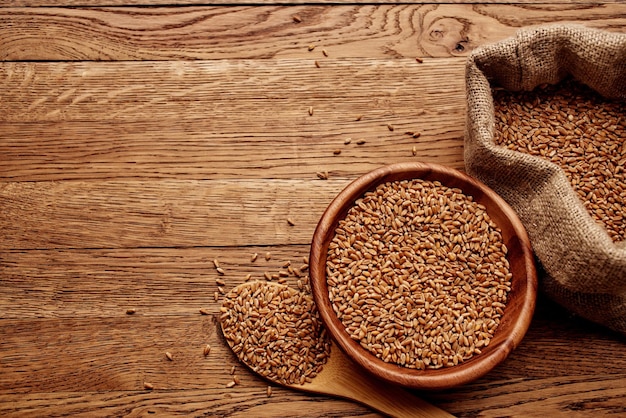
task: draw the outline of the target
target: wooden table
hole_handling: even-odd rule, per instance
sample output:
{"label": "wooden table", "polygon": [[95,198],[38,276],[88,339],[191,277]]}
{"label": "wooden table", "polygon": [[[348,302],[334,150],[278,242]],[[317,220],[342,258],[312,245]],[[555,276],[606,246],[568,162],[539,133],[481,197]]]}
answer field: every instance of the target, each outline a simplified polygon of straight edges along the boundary
{"label": "wooden table", "polygon": [[[464,58],[475,46],[509,37],[521,26],[567,20],[614,31],[626,31],[626,3],[605,1],[592,5],[564,0],[508,4],[500,2],[456,4],[379,2],[362,4],[341,0],[332,6],[321,0],[306,4],[240,0],[237,4],[220,0],[210,6],[199,0],[19,0],[1,2],[0,15],[0,416],[194,416],[263,417],[379,416],[368,408],[349,402],[275,387],[267,398],[266,383],[238,364],[217,328],[218,288],[214,258],[222,264],[225,291],[245,280],[278,272],[286,261],[301,264],[319,217],[334,195],[359,175],[382,165],[404,161],[429,161],[463,170]],[[480,380],[458,389],[419,395],[457,416],[625,416],[626,404],[626,339],[565,312],[543,296],[524,343],[500,366]],[[232,365],[241,383],[228,389]],[[213,348],[207,357],[202,354],[206,343]],[[317,172],[328,173],[328,180],[319,179]],[[416,139],[405,131],[422,133]]]}

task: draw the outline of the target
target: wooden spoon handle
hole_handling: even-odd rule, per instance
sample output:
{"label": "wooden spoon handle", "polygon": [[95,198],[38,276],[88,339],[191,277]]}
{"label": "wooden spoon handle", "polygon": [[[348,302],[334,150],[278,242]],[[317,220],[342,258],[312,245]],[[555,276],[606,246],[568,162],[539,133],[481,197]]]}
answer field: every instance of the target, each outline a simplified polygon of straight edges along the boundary
{"label": "wooden spoon handle", "polygon": [[331,350],[331,358],[320,375],[313,382],[319,392],[325,392],[361,403],[389,416],[399,418],[409,417],[414,418],[454,418],[454,416],[434,405],[429,403],[400,387],[379,380],[370,375],[363,369],[351,361],[335,344]]}
{"label": "wooden spoon handle", "polygon": [[344,390],[338,391],[338,395],[357,401],[391,417],[402,418],[449,418],[454,416],[434,405],[429,403],[399,387],[375,381],[371,378],[361,379],[357,378],[355,379],[351,378],[349,382],[344,382]]}

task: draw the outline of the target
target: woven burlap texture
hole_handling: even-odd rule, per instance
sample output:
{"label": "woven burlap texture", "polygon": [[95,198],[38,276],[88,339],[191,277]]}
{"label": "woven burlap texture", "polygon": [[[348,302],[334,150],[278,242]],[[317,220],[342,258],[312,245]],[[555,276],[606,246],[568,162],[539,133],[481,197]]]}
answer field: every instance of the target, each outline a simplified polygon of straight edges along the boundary
{"label": "woven burlap texture", "polygon": [[621,100],[626,100],[626,34],[610,32],[577,25],[546,25],[521,29],[515,36],[497,43],[477,48],[468,57],[466,68],[467,115],[464,152],[466,171],[492,188],[506,200],[518,214],[528,233],[537,259],[545,272],[539,276],[540,287],[544,293],[563,306],[580,316],[626,334],[626,242],[614,243],[603,227],[594,221],[585,209],[564,173],[558,166],[543,159],[495,145],[493,140],[494,128],[494,108],[491,88],[497,86],[511,91],[530,90],[543,83],[554,84],[570,76],[606,97]]}

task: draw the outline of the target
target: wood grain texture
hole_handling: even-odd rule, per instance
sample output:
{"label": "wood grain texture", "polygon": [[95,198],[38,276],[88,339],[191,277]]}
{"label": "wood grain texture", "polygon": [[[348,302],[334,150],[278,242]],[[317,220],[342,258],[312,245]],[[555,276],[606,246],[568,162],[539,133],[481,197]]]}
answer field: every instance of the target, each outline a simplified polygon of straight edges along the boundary
{"label": "wood grain texture", "polygon": [[[619,0],[590,4],[579,1],[534,0],[511,4],[504,1],[401,4],[385,0],[361,4],[344,0],[276,1],[120,0],[13,0],[0,3],[0,295],[0,417],[68,416],[379,417],[372,410],[352,402],[274,387],[272,398],[266,396],[267,383],[238,364],[217,329],[220,290],[284,269],[284,263],[301,264],[321,213],[336,194],[358,175],[388,163],[423,160],[462,169],[465,116],[464,58],[474,47],[512,35],[518,27],[558,21],[573,22],[620,32],[626,31],[626,6]],[[543,416],[610,417],[626,414],[626,339],[566,313],[552,302],[541,297],[527,336],[507,360],[480,380],[456,389],[417,394],[459,417]],[[233,364],[241,384],[226,389]],[[219,259],[226,273],[220,277],[211,260]],[[330,180],[319,180],[315,173],[328,171]],[[206,343],[213,345],[209,357],[201,353]],[[422,133],[418,139],[404,133],[408,130]],[[154,385],[154,391],[144,390],[144,380]],[[287,283],[297,287],[297,277],[290,276]]]}
{"label": "wood grain texture", "polygon": [[[205,0],[5,0],[0,7],[65,7],[69,6],[76,7],[144,6],[170,6],[174,5],[178,7],[189,6],[203,6],[208,4]],[[399,2],[392,0],[380,0],[364,2],[357,2],[349,0],[241,0],[234,3],[230,0],[212,0],[210,5],[224,5],[229,6],[234,4],[245,5],[279,5],[292,6],[296,5],[327,4],[339,5],[352,4],[395,4]],[[589,0],[569,0],[565,3],[561,0],[523,0],[520,4],[541,5],[550,4],[558,6],[565,4],[578,4],[584,7],[591,3]],[[429,4],[511,4],[506,0],[491,0],[487,1],[475,0],[466,1],[462,0],[431,0],[426,3]],[[608,0],[601,3],[605,4],[620,3],[622,0]]]}
{"label": "wood grain texture", "polygon": [[[128,417],[175,416],[248,417],[252,414],[256,417],[276,417],[274,411],[298,411],[302,417],[327,417],[332,416],[370,418],[382,416],[352,402],[300,393],[287,389],[274,388],[272,398],[267,398],[262,387],[240,387],[235,389],[202,389],[145,391],[69,392],[43,392],[23,394],[0,394],[0,412],[5,417],[35,417],[46,416],[99,417],[122,416]],[[486,386],[468,388],[471,395],[455,393],[457,401],[439,404],[459,418],[518,416],[539,416],[550,410],[553,417],[615,417],[624,413],[624,395],[626,375],[616,374],[608,376],[594,376],[575,379],[523,380],[510,384],[499,382]],[[512,394],[518,392],[526,395],[518,400]],[[236,404],[238,408],[233,409],[232,404]]]}
{"label": "wood grain texture", "polygon": [[[144,60],[301,58],[322,59],[322,47],[334,58],[364,57],[371,58],[391,58],[423,56],[442,57],[463,56],[477,46],[510,36],[521,26],[552,22],[576,22],[599,28],[622,30],[620,22],[626,12],[626,5],[618,3],[612,4],[495,4],[491,5],[453,4],[332,5],[207,7],[115,8],[0,8],[0,60]],[[312,53],[307,49],[312,43],[318,46]],[[302,19],[300,23],[293,22],[294,13]]]}
{"label": "wood grain texture", "polygon": [[[99,181],[95,191],[93,184],[85,181],[67,182],[29,182],[0,184],[0,204],[4,210],[0,223],[4,238],[0,245],[1,249],[173,247],[216,246],[238,246],[309,243],[318,219],[334,195],[344,187],[348,180],[322,181],[311,175],[311,180],[205,181],[167,180],[157,181]],[[291,218],[298,226],[288,225],[287,218]]]}
{"label": "wood grain texture", "polygon": [[286,389],[274,388],[272,398],[267,398],[264,385],[255,387],[243,386],[232,389],[219,388],[175,390],[148,390],[93,392],[84,391],[74,392],[47,392],[23,394],[0,394],[0,412],[3,417],[110,417],[157,417],[161,416],[204,417],[225,417],[242,418],[251,417],[270,418],[275,416],[273,411],[298,412],[307,417],[318,417],[339,416],[349,418],[373,418],[382,416],[353,402],[303,394]]}
{"label": "wood grain texture", "polygon": [[[363,116],[362,121],[377,119],[382,126],[396,121],[381,118],[399,112],[404,115],[418,116],[438,106],[439,118],[445,110],[449,111],[464,106],[464,58],[454,58],[428,60],[421,64],[412,59],[334,59],[328,58],[316,67],[313,59],[241,60],[98,63],[0,63],[3,98],[0,116],[2,122],[56,123],[61,122],[137,122],[163,124],[178,121],[188,128],[190,123],[200,123],[202,128],[221,128],[226,133],[259,133],[257,129],[280,126],[293,128],[293,123],[315,123],[305,133],[316,132],[320,120],[346,127],[354,124],[359,113]],[[307,111],[311,105],[314,111],[313,116]],[[447,80],[440,84],[442,76]]]}
{"label": "wood grain texture", "polygon": [[[318,171],[328,171],[333,176],[353,176],[393,162],[420,159],[462,168],[462,146],[464,126],[464,59],[451,58],[417,64],[414,60],[326,60],[321,70],[308,60],[97,63],[0,63],[0,88],[4,91],[0,105],[0,180],[29,180],[162,178],[195,179],[220,178],[313,178]],[[407,131],[420,132],[420,138],[405,135]],[[444,84],[437,82],[442,76],[449,80]]]}
{"label": "wood grain texture", "polygon": [[[294,268],[300,268],[309,251],[309,245],[279,245],[275,246],[261,246],[121,249],[15,250],[3,251],[0,255],[0,282],[3,288],[1,319],[51,318],[68,319],[77,317],[95,321],[100,317],[118,317],[129,308],[135,308],[138,316],[160,317],[188,315],[196,315],[202,307],[212,314],[217,314],[218,310],[213,294],[219,291],[216,278],[225,281],[224,291],[243,283],[248,273],[254,281],[263,279],[265,272],[275,274],[284,269],[283,264],[290,261]],[[220,276],[213,264],[216,258],[226,273]],[[291,275],[287,283],[297,287],[297,279]],[[250,257],[255,253],[260,255],[254,263]],[[265,255],[269,250],[272,259],[266,260]],[[306,269],[301,278],[306,282]]]}
{"label": "wood grain texture", "polygon": [[626,411],[625,397],[626,389],[626,374],[612,374],[603,376],[570,377],[562,376],[551,379],[522,379],[506,382],[500,381],[472,388],[472,394],[454,392],[455,401],[464,406],[459,408],[455,405],[449,405],[444,402],[439,405],[460,417],[494,417],[540,416],[549,410],[551,416],[560,417],[622,416]]}

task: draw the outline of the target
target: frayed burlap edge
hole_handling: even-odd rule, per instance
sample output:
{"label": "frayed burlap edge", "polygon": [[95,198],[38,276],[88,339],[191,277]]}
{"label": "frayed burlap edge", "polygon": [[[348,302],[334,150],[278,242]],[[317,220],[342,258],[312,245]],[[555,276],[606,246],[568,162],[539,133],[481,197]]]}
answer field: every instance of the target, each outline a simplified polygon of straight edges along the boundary
{"label": "frayed burlap edge", "polygon": [[547,295],[576,314],[626,334],[626,245],[614,243],[604,229],[594,221],[583,206],[562,170],[557,166],[543,159],[496,146],[493,141],[494,111],[491,87],[496,85],[511,91],[528,90],[545,83],[555,84],[569,75],[608,98],[626,99],[626,35],[593,29],[577,25],[547,25],[522,29],[513,37],[498,43],[476,49],[468,58],[466,69],[466,82],[468,106],[464,153],[467,172],[490,186],[516,210],[529,234],[535,254],[546,273],[540,280],[540,285]]}

